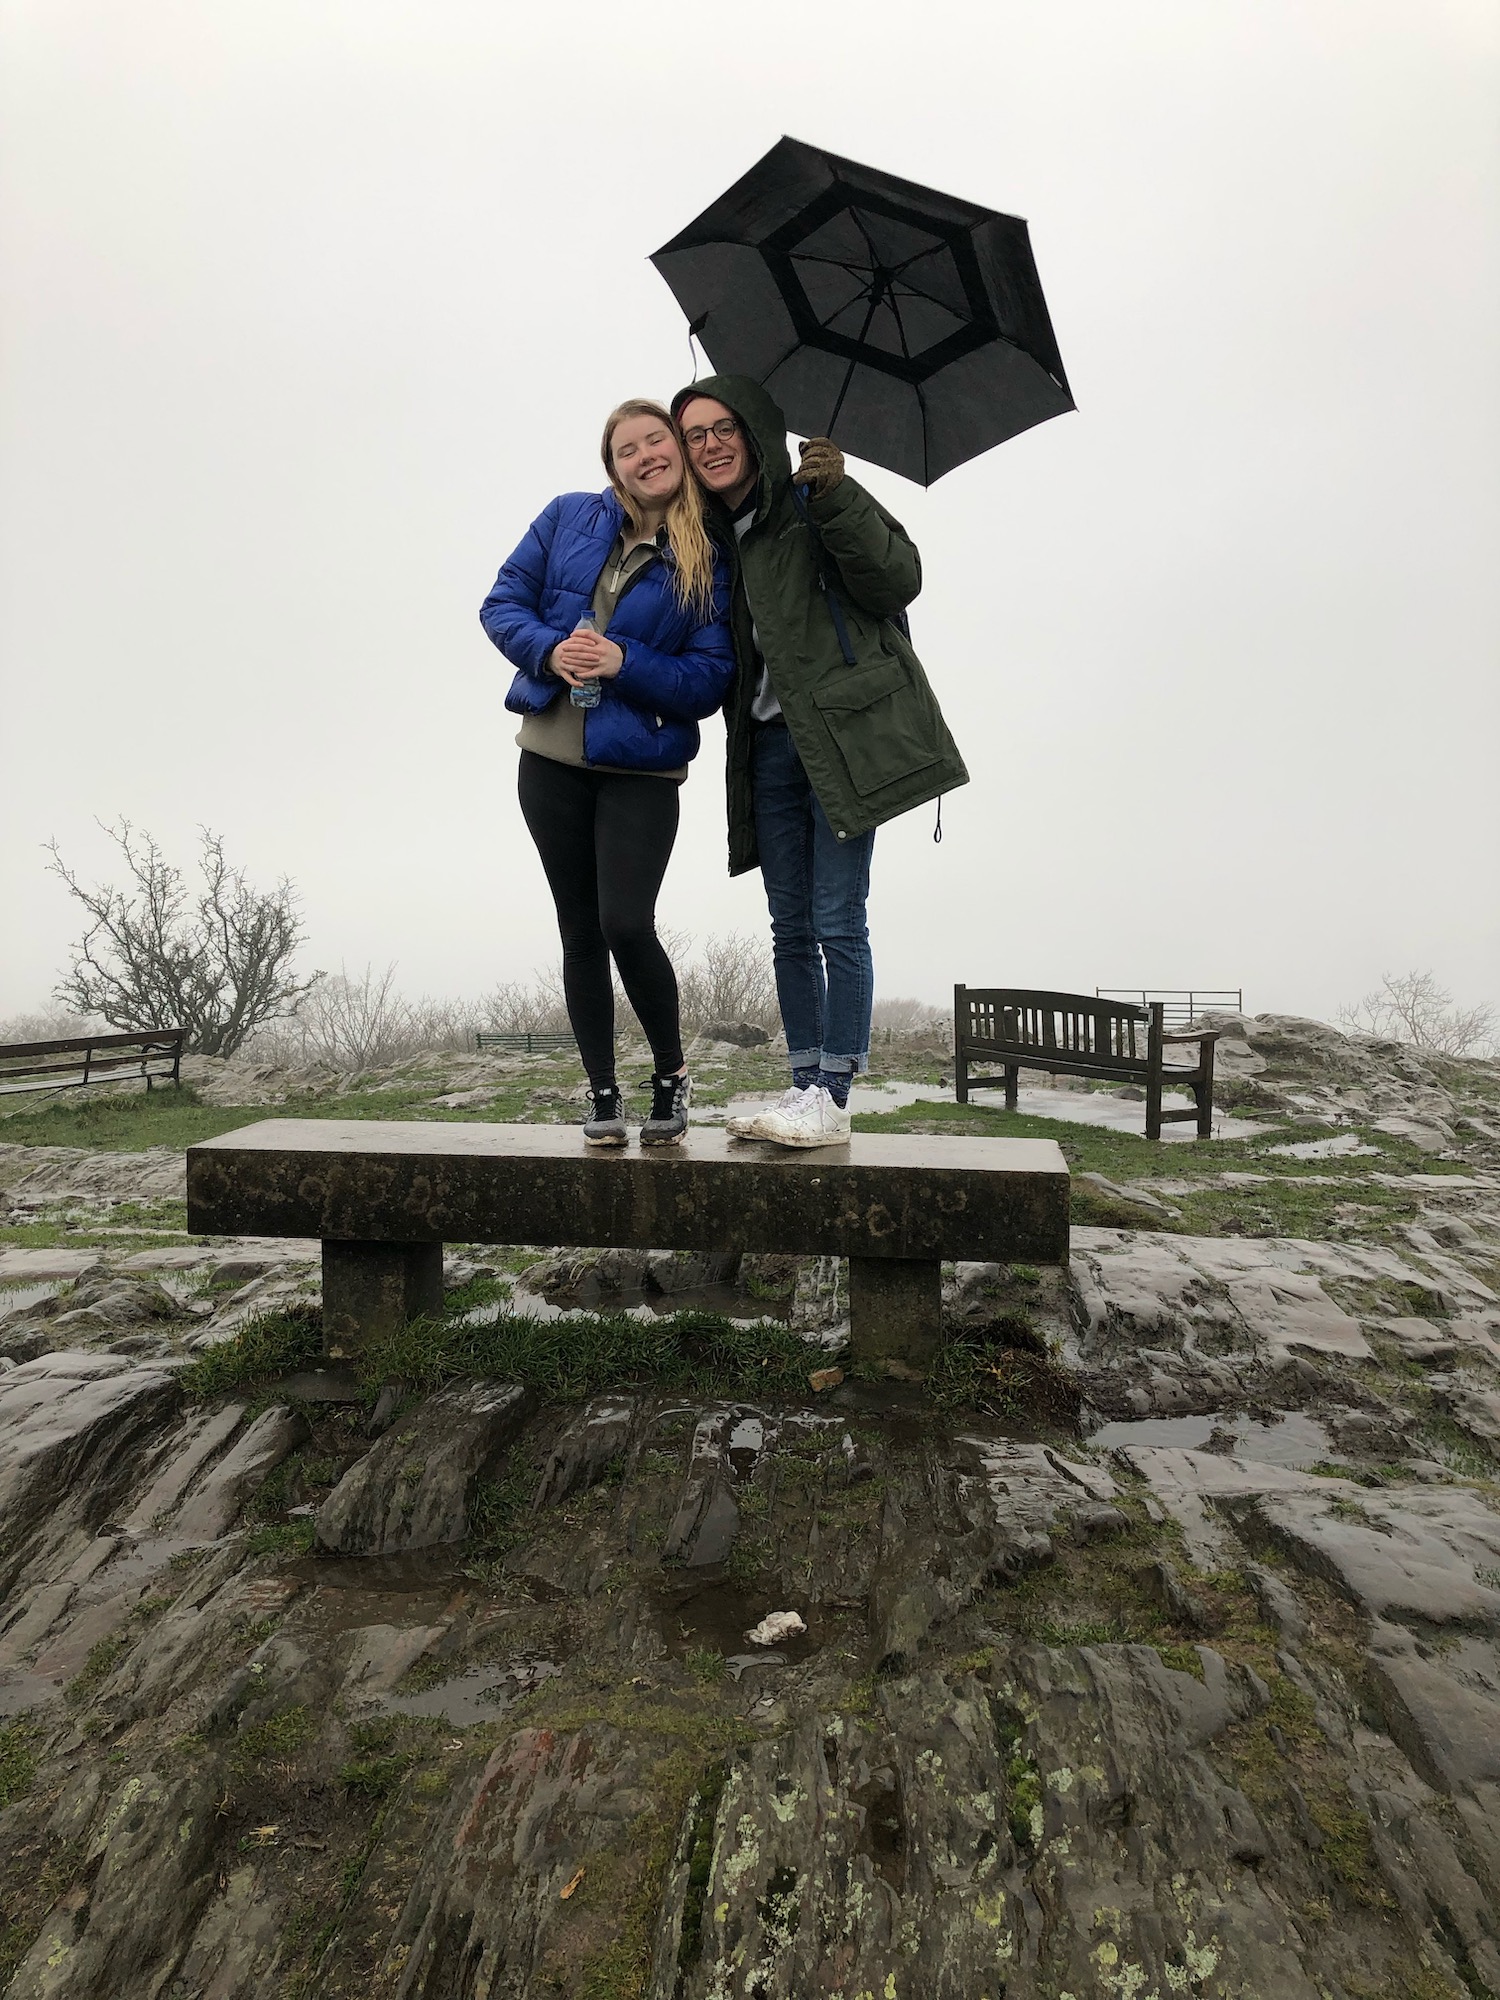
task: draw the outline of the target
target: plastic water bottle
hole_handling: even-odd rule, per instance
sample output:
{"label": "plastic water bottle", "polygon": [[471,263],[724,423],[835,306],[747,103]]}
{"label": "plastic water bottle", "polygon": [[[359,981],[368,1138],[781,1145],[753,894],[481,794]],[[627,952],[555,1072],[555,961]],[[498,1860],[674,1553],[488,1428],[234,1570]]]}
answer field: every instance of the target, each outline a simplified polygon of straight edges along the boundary
{"label": "plastic water bottle", "polygon": [[[591,681],[581,686],[575,686],[570,689],[571,704],[580,709],[591,709],[599,704],[601,697],[601,689],[598,681]],[[573,629],[575,633],[585,632],[597,634],[600,630],[591,611],[581,617]]]}

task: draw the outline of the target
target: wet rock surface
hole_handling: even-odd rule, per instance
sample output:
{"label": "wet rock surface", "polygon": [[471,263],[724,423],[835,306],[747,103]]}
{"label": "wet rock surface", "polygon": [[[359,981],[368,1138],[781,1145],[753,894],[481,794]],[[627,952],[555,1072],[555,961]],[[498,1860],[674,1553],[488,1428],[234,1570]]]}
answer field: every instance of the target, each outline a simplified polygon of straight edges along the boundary
{"label": "wet rock surface", "polygon": [[[1231,1104],[1278,1116],[1280,1155],[1159,1153],[1074,1183],[1113,1208],[1075,1233],[1068,1272],[965,1263],[944,1272],[945,1325],[978,1359],[961,1406],[939,1385],[842,1379],[801,1399],[667,1392],[643,1379],[564,1405],[496,1376],[419,1394],[299,1363],[239,1394],[195,1400],[182,1371],[276,1314],[317,1309],[318,1263],[306,1243],[182,1241],[180,1154],[0,1146],[0,1202],[15,1225],[76,1225],[85,1243],[0,1252],[0,1992],[106,2000],[338,1996],[614,2000],[1063,2000],[1477,2000],[1500,1991],[1500,1124],[1468,1071],[1286,1017],[1238,1017],[1219,1054]],[[809,1375],[841,1355],[846,1276],[836,1259],[546,1256],[458,1245],[445,1270],[456,1316],[705,1306],[774,1317],[806,1338]],[[487,1056],[408,1064],[364,1084],[482,1110],[527,1067]],[[197,1085],[211,1102],[345,1094],[361,1080],[207,1064]],[[1067,1387],[1048,1401],[1017,1391],[1038,1367]]]}
{"label": "wet rock surface", "polygon": [[[0,1522],[8,1578],[0,1656],[7,1803],[0,1818],[10,1995],[650,1995],[656,2000],[856,1993],[927,1996],[1476,1994],[1499,1983],[1500,1472],[1432,1457],[1433,1482],[1374,1471],[1387,1435],[1351,1398],[1340,1463],[1317,1472],[1253,1455],[1278,1427],[1214,1419],[1203,1448],[1129,1441],[1112,1450],[936,1412],[922,1390],[848,1382],[808,1405],[675,1399],[644,1389],[540,1409],[506,1383],[466,1383],[406,1404],[372,1442],[363,1405],[186,1401],[173,1371],[119,1355],[51,1353],[0,1378]],[[770,1612],[786,1613],[771,1647],[746,1637]],[[1371,1372],[1375,1359],[1341,1354],[1319,1365]]]}

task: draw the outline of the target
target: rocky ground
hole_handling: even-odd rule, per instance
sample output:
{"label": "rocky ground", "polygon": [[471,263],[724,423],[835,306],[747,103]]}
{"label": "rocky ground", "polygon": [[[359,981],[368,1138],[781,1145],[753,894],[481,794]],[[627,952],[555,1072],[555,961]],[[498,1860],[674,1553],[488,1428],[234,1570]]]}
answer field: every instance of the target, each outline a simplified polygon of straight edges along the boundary
{"label": "rocky ground", "polygon": [[[453,1246],[448,1319],[354,1378],[317,1371],[317,1266],[304,1243],[192,1243],[181,1228],[181,1143],[269,1104],[342,1115],[573,1117],[577,1074],[562,1060],[426,1057],[381,1075],[306,1077],[200,1064],[193,1103],[11,1118],[0,1157],[0,1987],[13,1996],[385,1996],[704,2000],[1176,2000],[1438,2000],[1500,1992],[1500,1073],[1275,1017],[1225,1023],[1222,1141],[1151,1146],[1119,1124],[1139,1107],[1037,1088],[1018,1117],[943,1099],[941,1050],[889,1050],[887,1129],[1047,1132],[1070,1152],[1077,1224],[1069,1270],[958,1266],[946,1286],[953,1364],[938,1380],[802,1386],[839,1357],[842,1281],[836,1265]],[[773,1052],[699,1050],[710,1112],[776,1077]],[[804,1628],[768,1646],[746,1635],[779,1610]]]}

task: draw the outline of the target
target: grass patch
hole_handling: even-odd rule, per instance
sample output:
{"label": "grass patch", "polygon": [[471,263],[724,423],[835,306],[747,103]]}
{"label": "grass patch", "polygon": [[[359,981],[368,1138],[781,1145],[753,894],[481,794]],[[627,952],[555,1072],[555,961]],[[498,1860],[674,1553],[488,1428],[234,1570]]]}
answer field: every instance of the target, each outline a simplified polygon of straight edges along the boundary
{"label": "grass patch", "polygon": [[234,1337],[207,1349],[178,1377],[189,1396],[202,1399],[227,1395],[321,1362],[323,1342],[321,1308],[310,1305],[292,1306],[252,1316],[244,1322]]}
{"label": "grass patch", "polygon": [[980,1409],[1001,1419],[1037,1418],[1064,1425],[1076,1422],[1082,1395],[1070,1372],[1044,1352],[1007,1343],[1006,1335],[1015,1336],[1016,1326],[1008,1316],[991,1329],[976,1331],[954,1328],[943,1341],[926,1375],[926,1390],[939,1410]]}
{"label": "grass patch", "polygon": [[377,1803],[386,1799],[417,1759],[412,1753],[395,1746],[399,1728],[392,1719],[385,1718],[354,1726],[350,1732],[351,1747],[355,1754],[339,1769],[338,1778],[352,1796],[362,1800]]}
{"label": "grass patch", "polygon": [[262,1772],[267,1765],[290,1762],[300,1751],[313,1733],[312,1718],[304,1704],[286,1709],[258,1723],[241,1726],[229,1757],[230,1768],[236,1777],[242,1778]]}
{"label": "grass patch", "polygon": [[1075,1176],[1089,1171],[1121,1183],[1160,1177],[1176,1179],[1250,1170],[1272,1177],[1259,1184],[1201,1189],[1169,1198],[1182,1215],[1176,1219],[1121,1202],[1075,1178],[1071,1192],[1073,1224],[1211,1235],[1236,1234],[1324,1237],[1348,1234],[1337,1213],[1355,1195],[1377,1212],[1370,1235],[1415,1217],[1417,1204],[1399,1190],[1382,1188],[1371,1173],[1446,1171],[1448,1167],[1393,1136],[1357,1128],[1361,1141],[1379,1149],[1377,1157],[1294,1160],[1267,1152],[1293,1135],[1284,1125],[1268,1127],[1263,1135],[1239,1140],[1149,1141],[1137,1134],[974,1104],[960,1105],[933,1100],[887,1112],[856,1114],[855,1130],[1052,1139],[1058,1144]]}
{"label": "grass patch", "polygon": [[294,1097],[275,1105],[213,1105],[202,1102],[192,1086],[158,1088],[149,1093],[107,1094],[43,1107],[0,1120],[0,1136],[9,1144],[80,1147],[109,1151],[136,1151],[158,1146],[177,1150],[269,1118],[418,1119],[429,1122],[570,1122],[580,1117],[577,1107],[565,1102],[533,1103],[533,1094],[546,1084],[570,1087],[582,1078],[575,1064],[569,1074],[540,1073],[504,1083],[495,1099],[483,1107],[453,1109],[432,1106],[431,1098],[443,1089],[444,1080],[436,1075],[395,1087]]}
{"label": "grass patch", "polygon": [[16,1721],[0,1726],[0,1810],[27,1795],[34,1779],[36,1760],[35,1751],[36,1733],[26,1721]]}
{"label": "grass patch", "polygon": [[[741,1322],[713,1313],[687,1311],[646,1321],[622,1314],[582,1314],[549,1321],[511,1313],[477,1325],[447,1316],[415,1320],[365,1349],[358,1362],[361,1379],[371,1397],[386,1383],[401,1382],[420,1394],[464,1376],[513,1380],[548,1401],[578,1402],[604,1389],[640,1383],[696,1395],[801,1394],[812,1350],[777,1321]],[[310,1305],[285,1308],[248,1319],[234,1337],[206,1351],[180,1377],[189,1395],[203,1399],[242,1392],[322,1360],[320,1309]]]}
{"label": "grass patch", "polygon": [[304,1518],[291,1522],[264,1525],[252,1531],[246,1545],[246,1553],[251,1557],[274,1557],[284,1560],[293,1560],[310,1555],[314,1540],[314,1522],[310,1519]]}
{"label": "grass patch", "polygon": [[497,1476],[476,1482],[469,1510],[467,1539],[471,1557],[463,1572],[472,1580],[494,1582],[506,1555],[523,1539],[541,1470],[539,1461],[523,1448],[508,1454]]}
{"label": "grass patch", "polygon": [[130,1640],[123,1635],[115,1635],[98,1640],[90,1649],[82,1668],[66,1688],[66,1700],[75,1707],[84,1705],[107,1678],[130,1645]]}
{"label": "grass patch", "polygon": [[741,1323],[713,1313],[686,1311],[646,1321],[622,1314],[582,1314],[550,1321],[510,1313],[478,1326],[443,1320],[414,1321],[368,1349],[360,1359],[361,1376],[370,1390],[396,1380],[427,1391],[457,1377],[489,1377],[516,1382],[550,1401],[580,1401],[601,1390],[639,1382],[699,1395],[801,1393],[811,1349],[776,1321]]}

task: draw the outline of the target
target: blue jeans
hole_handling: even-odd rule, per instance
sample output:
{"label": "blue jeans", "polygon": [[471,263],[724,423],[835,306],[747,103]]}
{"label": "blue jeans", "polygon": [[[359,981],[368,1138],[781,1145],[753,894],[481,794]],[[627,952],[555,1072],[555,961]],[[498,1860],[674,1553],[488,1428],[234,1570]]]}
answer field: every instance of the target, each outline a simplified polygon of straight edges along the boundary
{"label": "blue jeans", "polygon": [[867,1068],[873,991],[873,970],[866,911],[874,833],[838,839],[814,793],[787,727],[758,727],[752,745],[753,808],[759,857],[771,917],[774,967],[780,1008],[792,1068],[819,1066],[834,1073],[856,1073]]}

